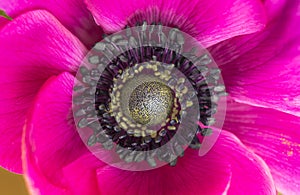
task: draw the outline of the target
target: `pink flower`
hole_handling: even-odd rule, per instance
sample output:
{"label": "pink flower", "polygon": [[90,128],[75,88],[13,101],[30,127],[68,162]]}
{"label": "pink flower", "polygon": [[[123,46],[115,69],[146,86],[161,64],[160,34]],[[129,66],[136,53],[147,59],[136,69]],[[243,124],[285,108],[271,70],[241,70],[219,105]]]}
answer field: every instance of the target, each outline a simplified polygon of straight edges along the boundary
{"label": "pink flower", "polygon": [[[298,130],[300,123],[300,71],[299,66],[300,36],[300,2],[284,0],[245,0],[161,1],[122,1],[118,0],[102,1],[91,0],[81,1],[29,1],[17,0],[9,1],[1,0],[0,7],[14,20],[0,19],[0,59],[1,63],[0,82],[1,87],[0,102],[0,141],[0,162],[2,167],[17,173],[24,174],[31,192],[39,194],[224,194],[276,194],[277,191],[284,194],[298,194],[300,190],[300,134]],[[102,36],[102,32],[109,33],[120,31],[127,25],[134,26],[137,22],[160,23],[166,26],[176,27],[194,37],[209,50],[214,59],[221,69],[227,92],[229,93],[226,117],[222,132],[212,149],[204,156],[199,156],[197,150],[187,149],[184,156],[179,159],[175,167],[166,166],[143,172],[136,172],[120,170],[97,159],[86,147],[78,135],[72,116],[72,96],[75,74],[88,51]]]}

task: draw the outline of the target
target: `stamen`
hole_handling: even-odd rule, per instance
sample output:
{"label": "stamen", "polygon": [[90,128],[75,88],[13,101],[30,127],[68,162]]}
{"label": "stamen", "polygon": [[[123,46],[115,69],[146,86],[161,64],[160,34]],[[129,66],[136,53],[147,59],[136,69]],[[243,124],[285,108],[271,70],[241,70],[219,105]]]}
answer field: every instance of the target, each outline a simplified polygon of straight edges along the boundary
{"label": "stamen", "polygon": [[[209,54],[202,47],[200,51],[189,41],[193,40],[176,28],[171,29],[158,25],[147,26],[145,22],[140,26],[133,28],[127,28],[122,32],[109,36],[105,36],[104,40],[96,44],[79,70],[77,77],[78,81],[74,89],[73,107],[75,120],[80,134],[89,148],[101,159],[110,163],[114,162],[108,156],[119,155],[121,168],[125,167],[140,169],[140,167],[130,163],[141,163],[146,162],[150,166],[148,169],[160,166],[165,163],[175,166],[179,157],[184,157],[184,149],[189,146],[190,148],[199,149],[201,145],[198,136],[208,136],[214,132],[208,126],[213,125],[217,120],[212,116],[219,111],[217,109],[219,97],[226,94],[224,85],[218,81],[221,77],[219,68],[210,67],[213,61]],[[110,155],[97,155],[103,153],[102,148],[115,152]],[[198,126],[199,121],[207,127],[202,129]],[[188,52],[186,48],[193,48]]]}

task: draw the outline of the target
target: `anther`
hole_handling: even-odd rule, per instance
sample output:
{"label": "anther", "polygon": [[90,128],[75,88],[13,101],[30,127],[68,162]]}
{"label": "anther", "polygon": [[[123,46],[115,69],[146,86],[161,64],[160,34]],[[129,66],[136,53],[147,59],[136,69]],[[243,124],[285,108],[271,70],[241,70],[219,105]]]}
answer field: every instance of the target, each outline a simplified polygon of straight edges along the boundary
{"label": "anther", "polygon": [[201,146],[200,142],[197,136],[195,135],[192,141],[189,146],[190,148],[195,149],[199,149]]}
{"label": "anther", "polygon": [[203,128],[201,131],[201,135],[203,136],[207,136],[211,135],[213,131],[212,130],[211,128]]}

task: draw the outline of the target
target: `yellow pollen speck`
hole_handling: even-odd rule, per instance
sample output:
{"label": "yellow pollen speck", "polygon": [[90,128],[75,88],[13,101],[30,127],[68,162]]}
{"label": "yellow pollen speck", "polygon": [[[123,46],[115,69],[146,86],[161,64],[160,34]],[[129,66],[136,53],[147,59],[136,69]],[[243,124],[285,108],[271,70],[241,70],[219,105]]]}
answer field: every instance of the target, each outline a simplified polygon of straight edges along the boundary
{"label": "yellow pollen speck", "polygon": [[292,150],[287,152],[287,156],[291,157],[292,155],[293,157],[293,151]]}
{"label": "yellow pollen speck", "polygon": [[[289,146],[296,147],[300,147],[300,143],[293,142],[283,137],[280,138],[282,144]],[[280,135],[283,136],[285,135]]]}
{"label": "yellow pollen speck", "polygon": [[123,84],[120,84],[118,87],[118,89],[122,89],[123,88]]}
{"label": "yellow pollen speck", "polygon": [[127,124],[129,121],[127,117],[123,117],[123,119]]}
{"label": "yellow pollen speck", "polygon": [[186,105],[187,107],[191,107],[193,104],[193,102],[191,101],[187,101]]}
{"label": "yellow pollen speck", "polygon": [[168,76],[164,79],[167,81],[168,81],[173,77],[169,76]]}
{"label": "yellow pollen speck", "polygon": [[121,117],[117,115],[115,118],[117,119],[115,120],[119,122]]}
{"label": "yellow pollen speck", "polygon": [[179,84],[186,82],[185,81],[185,79],[183,78],[179,78],[177,82]]}
{"label": "yellow pollen speck", "polygon": [[128,129],[128,127],[125,122],[121,122],[120,125],[123,129]]}
{"label": "yellow pollen speck", "polygon": [[141,65],[138,69],[139,72],[140,70],[140,72],[145,68],[142,66]]}
{"label": "yellow pollen speck", "polygon": [[141,136],[141,132],[140,131],[136,129],[135,131],[134,129],[134,136],[136,137],[140,137]]}
{"label": "yellow pollen speck", "polygon": [[182,91],[183,94],[186,94],[188,91],[188,89],[185,85]]}
{"label": "yellow pollen speck", "polygon": [[145,131],[141,131],[141,135],[142,137],[146,137],[146,135]]}
{"label": "yellow pollen speck", "polygon": [[157,132],[152,130],[151,135],[152,138],[155,138],[157,136]]}
{"label": "yellow pollen speck", "polygon": [[128,123],[128,124],[131,128],[135,128],[136,126],[136,125],[132,123]]}
{"label": "yellow pollen speck", "polygon": [[168,128],[167,126],[168,130],[176,130],[176,127],[174,126],[168,126]]}
{"label": "yellow pollen speck", "polygon": [[169,75],[171,75],[171,72],[169,70],[165,70],[164,73],[164,74],[168,76]]}
{"label": "yellow pollen speck", "polygon": [[294,155],[295,153],[295,152],[300,154],[300,143],[293,142],[284,137],[286,135],[281,134],[281,137],[279,138],[282,144],[288,147],[288,149],[286,153],[287,156],[290,157]]}

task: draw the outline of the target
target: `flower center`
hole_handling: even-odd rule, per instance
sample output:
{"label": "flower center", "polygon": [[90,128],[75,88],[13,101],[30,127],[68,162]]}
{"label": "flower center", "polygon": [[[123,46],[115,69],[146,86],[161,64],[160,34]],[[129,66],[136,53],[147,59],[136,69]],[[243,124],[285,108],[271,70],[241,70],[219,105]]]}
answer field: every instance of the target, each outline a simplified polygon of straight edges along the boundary
{"label": "flower center", "polygon": [[151,123],[152,124],[160,124],[166,120],[172,110],[174,100],[173,96],[172,91],[168,86],[162,83],[155,81],[150,82],[145,82],[141,84],[135,88],[130,96],[129,103],[129,107],[130,113],[133,119],[138,123],[143,125]]}
{"label": "flower center", "polygon": [[[161,166],[167,163],[175,167],[178,157],[184,156],[184,150],[188,147],[199,149],[200,145],[199,136],[205,136],[210,132],[208,128],[200,128],[199,123],[208,126],[212,125],[216,120],[213,116],[216,112],[218,98],[224,94],[225,87],[219,83],[220,73],[219,69],[215,67],[209,67],[213,62],[207,51],[200,47],[194,39],[176,29],[172,29],[158,25],[144,25],[133,28],[127,29],[116,34],[105,37],[103,41],[96,44],[83,63],[77,76],[78,81],[74,87],[73,104],[74,117],[81,137],[90,149],[98,158],[119,168],[129,170],[145,170]],[[142,163],[146,161],[149,167]]]}

